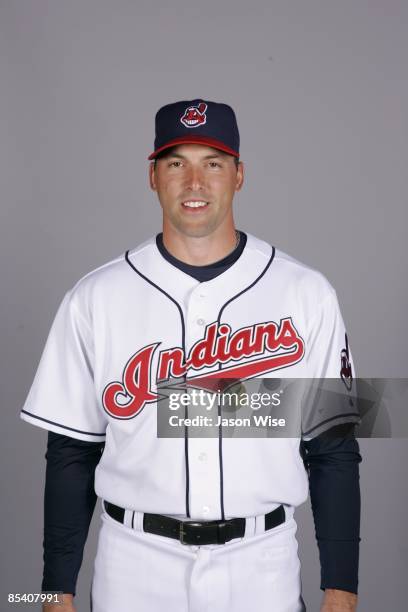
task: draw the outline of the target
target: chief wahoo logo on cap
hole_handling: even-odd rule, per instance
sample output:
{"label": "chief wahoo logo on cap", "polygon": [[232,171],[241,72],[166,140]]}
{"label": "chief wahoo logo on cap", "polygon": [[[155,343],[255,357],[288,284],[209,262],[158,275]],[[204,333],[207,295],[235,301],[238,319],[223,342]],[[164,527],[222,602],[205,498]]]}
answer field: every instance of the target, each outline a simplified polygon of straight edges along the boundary
{"label": "chief wahoo logo on cap", "polygon": [[197,106],[191,106],[186,108],[183,115],[180,119],[184,126],[188,128],[192,128],[197,127],[206,123],[206,115],[207,103],[202,102]]}

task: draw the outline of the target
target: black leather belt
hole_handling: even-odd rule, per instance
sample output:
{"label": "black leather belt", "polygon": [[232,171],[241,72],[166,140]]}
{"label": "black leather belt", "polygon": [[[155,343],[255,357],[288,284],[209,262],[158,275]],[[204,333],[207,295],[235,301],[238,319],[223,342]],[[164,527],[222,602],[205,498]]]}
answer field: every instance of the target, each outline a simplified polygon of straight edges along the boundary
{"label": "black leather belt", "polygon": [[[143,520],[143,531],[150,533],[178,539],[182,543],[188,545],[223,544],[235,538],[243,537],[245,533],[246,518],[236,518],[222,521],[218,520],[202,522],[198,521],[182,521],[163,515],[144,513]],[[286,521],[284,506],[280,505],[276,509],[265,515],[265,531],[269,530],[281,524]],[[103,502],[105,510],[109,516],[121,523],[124,524],[125,509],[104,500]],[[132,514],[132,528],[133,524],[134,513]]]}

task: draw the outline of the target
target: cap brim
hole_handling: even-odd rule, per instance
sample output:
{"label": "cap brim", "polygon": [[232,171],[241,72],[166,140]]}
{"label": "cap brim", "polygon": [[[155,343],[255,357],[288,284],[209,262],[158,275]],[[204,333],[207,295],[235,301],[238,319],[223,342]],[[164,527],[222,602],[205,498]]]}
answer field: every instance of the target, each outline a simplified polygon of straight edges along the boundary
{"label": "cap brim", "polygon": [[188,136],[179,137],[168,142],[164,145],[160,147],[148,156],[148,160],[154,159],[158,154],[167,149],[174,146],[184,144],[199,144],[206,145],[224,152],[239,158],[239,153],[235,151],[223,143],[215,139],[204,136],[195,135],[190,137]]}

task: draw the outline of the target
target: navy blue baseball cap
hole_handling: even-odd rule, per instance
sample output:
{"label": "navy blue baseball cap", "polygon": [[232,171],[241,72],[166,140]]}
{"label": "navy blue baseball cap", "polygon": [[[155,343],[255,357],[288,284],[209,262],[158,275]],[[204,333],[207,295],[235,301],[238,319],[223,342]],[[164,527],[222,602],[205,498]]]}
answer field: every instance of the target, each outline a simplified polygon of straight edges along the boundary
{"label": "navy blue baseball cap", "polygon": [[239,147],[240,141],[237,123],[234,111],[229,105],[200,99],[195,99],[188,101],[180,101],[165,105],[157,111],[155,119],[155,131],[154,152],[149,155],[148,159],[151,160],[164,150],[173,146],[190,143],[207,145],[239,158]]}

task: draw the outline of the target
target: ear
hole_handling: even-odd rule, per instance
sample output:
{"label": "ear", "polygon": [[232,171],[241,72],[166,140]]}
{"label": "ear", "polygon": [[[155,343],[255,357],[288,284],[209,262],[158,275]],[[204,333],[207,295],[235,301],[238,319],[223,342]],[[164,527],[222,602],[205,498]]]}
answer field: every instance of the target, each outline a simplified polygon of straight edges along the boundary
{"label": "ear", "polygon": [[244,165],[242,161],[239,161],[237,168],[236,181],[235,191],[239,191],[240,190],[243,184],[244,180]]}
{"label": "ear", "polygon": [[155,168],[154,161],[151,161],[149,167],[149,180],[151,189],[155,191],[157,190],[156,182],[155,177]]}

